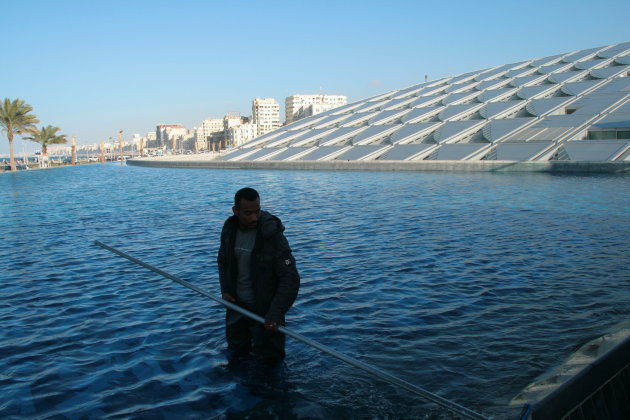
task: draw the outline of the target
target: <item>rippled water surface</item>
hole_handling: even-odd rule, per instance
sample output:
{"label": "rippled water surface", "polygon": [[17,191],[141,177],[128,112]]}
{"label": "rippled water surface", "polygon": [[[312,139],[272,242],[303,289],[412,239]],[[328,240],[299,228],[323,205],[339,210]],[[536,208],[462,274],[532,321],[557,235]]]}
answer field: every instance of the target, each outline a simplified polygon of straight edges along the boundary
{"label": "rippled water surface", "polygon": [[221,225],[229,214],[234,191],[245,185],[261,191],[263,207],[282,218],[303,279],[298,300],[288,315],[288,328],[466,407],[496,418],[515,418],[520,407],[508,407],[509,401],[535,378],[561,363],[579,346],[618,327],[630,314],[630,176],[579,176],[419,173],[330,172],[152,169],[113,164],[84,166],[0,174],[0,367],[0,418],[190,418],[371,419],[452,418],[451,413],[289,338],[285,364],[271,372],[249,360],[235,366],[226,363],[222,308],[216,303],[94,245],[94,240],[102,241],[218,295],[215,259]]}

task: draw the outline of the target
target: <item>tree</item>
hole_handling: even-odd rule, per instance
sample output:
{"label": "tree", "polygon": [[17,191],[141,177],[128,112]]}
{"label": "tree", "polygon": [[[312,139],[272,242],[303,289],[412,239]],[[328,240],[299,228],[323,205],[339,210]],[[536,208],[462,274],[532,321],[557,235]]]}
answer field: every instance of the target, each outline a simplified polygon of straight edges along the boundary
{"label": "tree", "polygon": [[42,149],[41,152],[43,158],[47,156],[47,148],[49,144],[58,144],[65,143],[68,141],[65,134],[56,134],[61,128],[50,125],[43,127],[39,130],[32,136],[26,138],[26,139],[40,144]]}
{"label": "tree", "polygon": [[16,99],[11,102],[7,97],[0,105],[0,125],[2,128],[2,132],[6,134],[9,141],[10,155],[10,167],[12,172],[16,170],[13,147],[13,138],[15,134],[19,135],[26,134],[33,134],[37,133],[36,125],[39,121],[36,116],[32,113],[33,108],[20,99]]}

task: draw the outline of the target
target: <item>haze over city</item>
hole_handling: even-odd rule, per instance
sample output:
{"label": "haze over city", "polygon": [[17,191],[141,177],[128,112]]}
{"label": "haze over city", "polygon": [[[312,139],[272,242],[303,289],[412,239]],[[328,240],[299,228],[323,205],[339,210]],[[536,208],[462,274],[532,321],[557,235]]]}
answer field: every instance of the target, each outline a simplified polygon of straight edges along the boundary
{"label": "haze over city", "polygon": [[[250,116],[252,99],[270,97],[280,102],[282,118],[284,98],[296,94],[327,93],[348,96],[348,103],[424,81],[425,74],[431,80],[511,62],[630,40],[627,19],[630,8],[628,1],[603,1],[596,4],[572,1],[492,2],[357,2],[218,2],[184,1],[175,3],[163,1],[55,2],[25,1],[2,3],[3,29],[14,39],[5,46],[0,73],[0,98],[22,99],[33,107],[41,126],[51,124],[61,127],[62,134],[75,135],[78,144],[94,144],[115,136],[122,129],[127,140],[135,133],[144,135],[162,123],[180,123],[189,128],[199,125],[204,118],[221,118],[231,111]],[[38,144],[17,140],[16,151],[38,149]],[[4,135],[0,140],[0,154],[8,154],[8,142]]]}

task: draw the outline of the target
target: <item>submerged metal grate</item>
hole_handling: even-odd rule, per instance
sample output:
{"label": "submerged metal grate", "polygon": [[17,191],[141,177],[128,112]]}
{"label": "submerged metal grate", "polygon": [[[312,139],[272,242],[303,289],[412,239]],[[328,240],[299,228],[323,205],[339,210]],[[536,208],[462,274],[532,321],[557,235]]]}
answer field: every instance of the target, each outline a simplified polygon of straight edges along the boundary
{"label": "submerged metal grate", "polygon": [[562,419],[571,420],[610,419],[630,419],[630,363],[625,368],[607,382],[592,393],[589,397],[566,416]]}

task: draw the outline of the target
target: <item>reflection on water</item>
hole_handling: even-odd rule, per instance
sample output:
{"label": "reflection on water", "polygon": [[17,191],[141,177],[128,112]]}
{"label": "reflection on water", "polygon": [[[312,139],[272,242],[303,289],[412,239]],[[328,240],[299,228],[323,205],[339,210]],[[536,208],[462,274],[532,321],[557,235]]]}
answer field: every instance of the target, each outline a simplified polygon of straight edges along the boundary
{"label": "reflection on water", "polygon": [[114,163],[0,174],[0,274],[0,365],[1,417],[237,418],[451,418],[448,412],[290,339],[287,343],[288,358],[277,372],[261,372],[255,364],[227,365],[223,332],[223,310],[215,303],[93,245],[95,238],[218,295],[215,259],[221,225],[230,212],[233,192],[244,185],[260,190],[263,207],[283,218],[303,279],[300,297],[288,316],[288,328],[471,409],[498,418],[515,416],[520,407],[509,407],[510,400],[537,377],[565,361],[580,346],[613,330],[629,316],[630,178],[621,176],[585,176],[277,171],[142,169]]}

